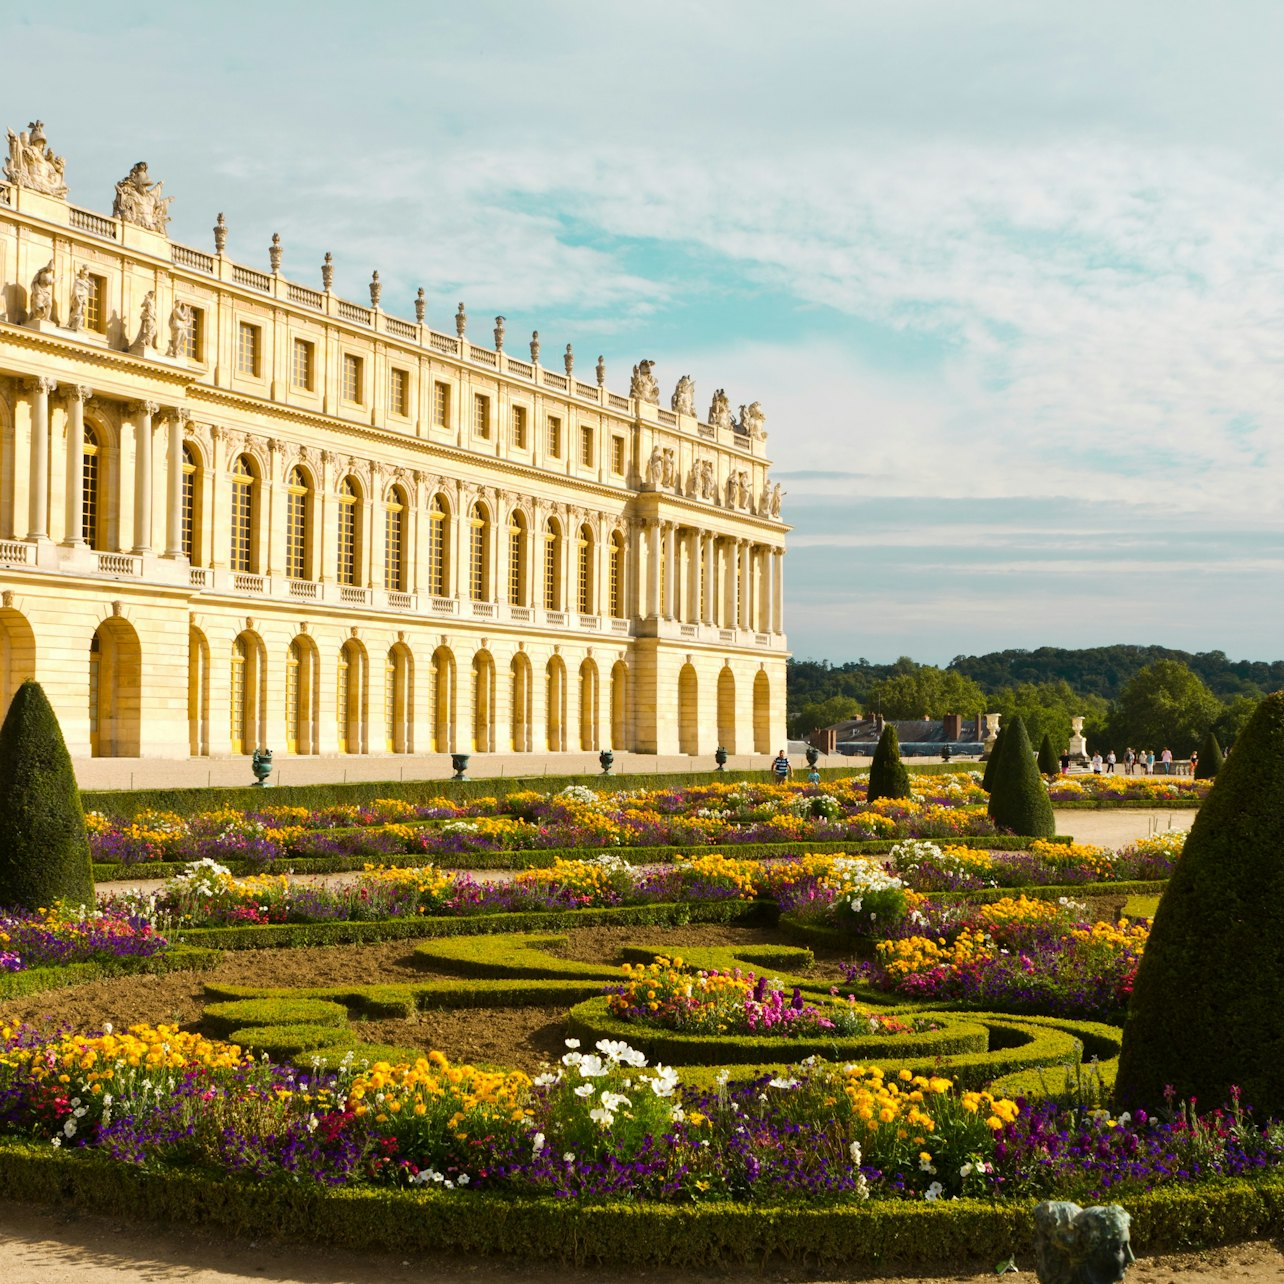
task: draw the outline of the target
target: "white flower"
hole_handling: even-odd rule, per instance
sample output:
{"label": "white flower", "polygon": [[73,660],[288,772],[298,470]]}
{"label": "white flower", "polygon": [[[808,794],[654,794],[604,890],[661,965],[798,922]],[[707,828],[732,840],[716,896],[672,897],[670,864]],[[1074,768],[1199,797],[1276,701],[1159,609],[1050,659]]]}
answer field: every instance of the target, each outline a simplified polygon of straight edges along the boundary
{"label": "white flower", "polygon": [[110,1035],[113,1031],[113,1024],[110,1022],[104,1022],[102,1028],[104,1034]]}
{"label": "white flower", "polygon": [[564,1152],[562,1157],[564,1162],[568,1164],[573,1164],[575,1161],[575,1156],[574,1152]]}
{"label": "white flower", "polygon": [[566,1047],[573,1049],[578,1049],[581,1045],[580,1039],[568,1038],[564,1042]]}
{"label": "white flower", "polygon": [[854,1167],[860,1167],[862,1160],[862,1150],[858,1141],[852,1141],[849,1147],[849,1154],[851,1162]]}
{"label": "white flower", "polygon": [[672,1067],[656,1066],[656,1075],[647,1081],[651,1091],[657,1097],[666,1098],[672,1096],[679,1086],[679,1080],[677,1072]]}
{"label": "white flower", "polygon": [[966,1178],[974,1171],[974,1166],[971,1162],[966,1162],[959,1168],[959,1174],[961,1178]]}
{"label": "white flower", "polygon": [[926,1200],[933,1201],[939,1198],[943,1192],[943,1185],[938,1181],[933,1181],[925,1192],[924,1196]]}
{"label": "white flower", "polygon": [[594,1086],[590,1083],[586,1083],[578,1086],[574,1089],[574,1094],[578,1097],[584,1098],[591,1097],[594,1093]]}
{"label": "white flower", "polygon": [[537,1155],[541,1154],[544,1148],[546,1139],[544,1132],[537,1132],[532,1139],[533,1154]]}
{"label": "white flower", "polygon": [[586,1078],[602,1077],[610,1072],[610,1065],[595,1055],[588,1055],[581,1058],[578,1064],[579,1073]]}
{"label": "white flower", "polygon": [[631,1106],[631,1100],[624,1095],[604,1090],[601,1096],[602,1106],[607,1110],[613,1112],[617,1111],[622,1107]]}
{"label": "white flower", "polygon": [[550,1086],[558,1082],[561,1074],[545,1072],[535,1076],[532,1082],[535,1086]]}
{"label": "white flower", "polygon": [[609,1128],[614,1122],[615,1117],[613,1113],[604,1109],[596,1108],[590,1112],[590,1118],[597,1123],[603,1128]]}
{"label": "white flower", "polygon": [[[768,1086],[779,1089],[791,1089],[797,1087],[800,1081],[795,1078],[778,1078],[770,1079]],[[762,1100],[767,1099],[763,1096]]]}
{"label": "white flower", "polygon": [[467,1173],[461,1173],[456,1180],[458,1185],[463,1186],[469,1185],[470,1178]]}
{"label": "white flower", "polygon": [[930,1156],[922,1155],[919,1161],[920,1170],[934,1174],[938,1171],[931,1162]]}

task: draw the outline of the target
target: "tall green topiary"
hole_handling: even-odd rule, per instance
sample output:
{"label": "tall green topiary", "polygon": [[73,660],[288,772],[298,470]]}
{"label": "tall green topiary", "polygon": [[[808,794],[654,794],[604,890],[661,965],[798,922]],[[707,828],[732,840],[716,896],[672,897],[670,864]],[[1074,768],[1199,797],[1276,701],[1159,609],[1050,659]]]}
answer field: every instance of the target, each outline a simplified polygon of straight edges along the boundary
{"label": "tall green topiary", "polygon": [[1284,1110],[1284,922],[1284,690],[1262,700],[1222,767],[1208,798],[1199,811],[1158,909],[1135,982],[1124,1034],[1116,1090],[1122,1103],[1163,1106],[1165,1086],[1172,1084],[1180,1097],[1197,1096],[1202,1111],[1227,1101],[1231,1085],[1239,1085],[1246,1104],[1275,1117]]}
{"label": "tall green topiary", "polygon": [[1007,726],[1007,734],[993,758],[993,771],[988,810],[990,816],[996,825],[1015,834],[1037,838],[1052,838],[1055,833],[1055,821],[1047,790],[1042,778],[1023,721],[1017,716]]}
{"label": "tall green topiary", "polygon": [[1041,774],[1045,776],[1054,776],[1058,774],[1060,769],[1060,761],[1053,748],[1050,735],[1046,732],[1042,739],[1038,753],[1038,767]]}
{"label": "tall green topiary", "polygon": [[1005,738],[1006,726],[1001,726],[996,735],[995,741],[985,765],[982,777],[981,786],[987,792],[991,791],[994,775],[994,767],[999,755]]}
{"label": "tall green topiary", "polygon": [[879,798],[910,797],[911,790],[908,772],[900,758],[898,738],[894,726],[888,722],[883,729],[871,763],[867,800],[871,802]]}
{"label": "tall green topiary", "polygon": [[1199,760],[1194,774],[1196,779],[1212,779],[1216,777],[1224,762],[1224,754],[1213,732],[1210,730],[1206,735],[1202,746],[1199,752]]}
{"label": "tall green topiary", "polygon": [[42,909],[60,899],[72,905],[93,905],[94,891],[90,852],[78,787],[58,721],[39,683],[29,679],[18,688],[0,731],[0,905]]}

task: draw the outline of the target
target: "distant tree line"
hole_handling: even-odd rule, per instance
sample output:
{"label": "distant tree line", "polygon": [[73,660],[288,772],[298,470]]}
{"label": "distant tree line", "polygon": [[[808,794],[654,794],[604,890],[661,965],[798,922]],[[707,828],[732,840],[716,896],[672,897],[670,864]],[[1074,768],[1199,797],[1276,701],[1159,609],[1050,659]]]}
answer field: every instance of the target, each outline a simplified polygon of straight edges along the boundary
{"label": "distant tree line", "polygon": [[788,724],[790,736],[804,737],[821,728],[859,715],[878,713],[889,719],[939,718],[948,713],[998,712],[1007,720],[1020,715],[1034,745],[1046,734],[1058,749],[1069,741],[1072,716],[1083,715],[1090,749],[1171,748],[1179,758],[1198,748],[1210,731],[1223,746],[1233,742],[1261,697],[1284,686],[1284,662],[1230,661],[1221,651],[1195,654],[1164,648],[1120,645],[1076,650],[1050,647],[957,657],[943,669],[902,657],[887,666],[862,659],[832,666],[828,661],[790,661],[788,677]]}

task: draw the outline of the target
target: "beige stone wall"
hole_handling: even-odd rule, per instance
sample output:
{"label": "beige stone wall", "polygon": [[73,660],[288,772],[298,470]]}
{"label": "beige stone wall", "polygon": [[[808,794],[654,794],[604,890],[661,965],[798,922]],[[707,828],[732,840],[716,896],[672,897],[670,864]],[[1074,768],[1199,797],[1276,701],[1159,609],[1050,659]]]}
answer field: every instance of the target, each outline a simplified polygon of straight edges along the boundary
{"label": "beige stone wall", "polygon": [[[707,423],[471,342],[235,263],[17,186],[0,187],[0,700],[31,673],[46,685],[74,755],[219,756],[263,746],[302,753],[569,752],[607,748],[655,753],[771,753],[784,739],[783,526],[761,435]],[[247,570],[233,566],[235,462],[251,460],[253,511]],[[100,329],[68,330],[71,279],[85,265],[99,281]],[[166,356],[170,318],[180,300],[197,312],[197,352]],[[30,281],[51,260],[57,276],[52,320],[29,323]],[[356,567],[346,583],[339,556],[344,484],[356,491]],[[289,574],[291,477],[302,477],[303,566]],[[401,505],[401,572],[390,586],[384,571],[390,502]],[[185,460],[194,460],[191,558],[179,540]],[[142,302],[152,291],[161,328],[155,348],[135,344]],[[97,467],[96,522],[84,540],[85,468]],[[433,583],[433,510],[442,509],[443,583]],[[615,599],[610,592],[614,541],[624,562]],[[234,736],[232,708],[239,683],[242,733]],[[520,522],[519,561],[512,562],[511,529]],[[305,379],[295,343],[308,343]]]}

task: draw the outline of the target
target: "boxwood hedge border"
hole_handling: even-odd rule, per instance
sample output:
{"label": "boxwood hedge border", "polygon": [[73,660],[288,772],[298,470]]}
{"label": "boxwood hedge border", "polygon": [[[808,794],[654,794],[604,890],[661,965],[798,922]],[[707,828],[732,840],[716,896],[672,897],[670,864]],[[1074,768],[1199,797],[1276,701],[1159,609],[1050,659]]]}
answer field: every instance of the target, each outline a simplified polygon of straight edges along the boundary
{"label": "boxwood hedge border", "polygon": [[[362,1251],[430,1254],[451,1251],[583,1265],[636,1265],[682,1269],[779,1264],[893,1269],[985,1265],[1013,1254],[1028,1261],[1034,1201],[871,1202],[854,1205],[766,1206],[721,1202],[681,1206],[507,1197],[496,1194],[322,1187],[265,1183],[187,1168],[141,1169],[113,1163],[101,1156],[12,1141],[0,1142],[0,1185],[8,1198],[103,1215],[210,1228],[242,1237],[262,1237]],[[1277,1234],[1284,1230],[1284,1176],[1155,1191],[1125,1199],[1134,1248],[1146,1253],[1187,1250]]]}

